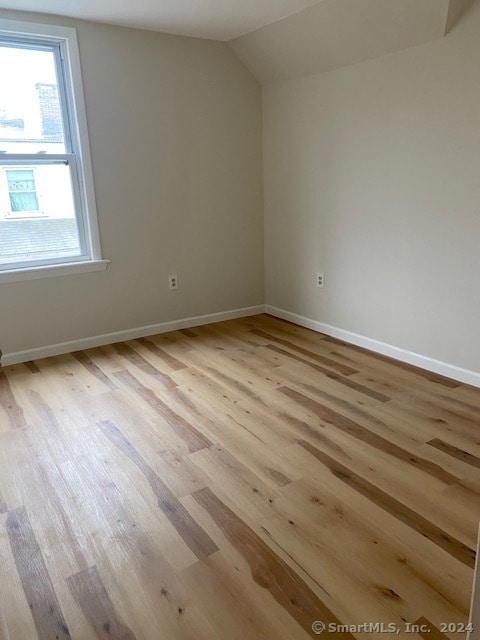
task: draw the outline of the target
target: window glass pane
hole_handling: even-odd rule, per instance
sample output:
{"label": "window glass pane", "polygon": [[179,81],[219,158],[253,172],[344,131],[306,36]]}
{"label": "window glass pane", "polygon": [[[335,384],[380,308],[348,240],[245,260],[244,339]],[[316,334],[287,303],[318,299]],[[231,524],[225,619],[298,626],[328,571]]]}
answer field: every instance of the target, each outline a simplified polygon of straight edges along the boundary
{"label": "window glass pane", "polygon": [[[69,167],[63,164],[39,164],[27,169],[21,168],[0,168],[0,264],[6,265],[28,261],[43,260],[80,256],[82,252],[79,232],[74,210]],[[28,189],[22,190],[22,186],[29,186],[33,183],[35,191]],[[13,185],[20,188],[14,192],[9,190]]]}
{"label": "window glass pane", "polygon": [[7,172],[7,179],[10,192],[11,191],[16,191],[35,190],[34,172],[30,169],[25,169],[21,170],[15,169],[8,169]]}
{"label": "window glass pane", "polygon": [[15,192],[10,194],[10,198],[11,208],[12,212],[34,212],[39,210],[37,197],[35,192]]}
{"label": "window glass pane", "polygon": [[53,50],[12,47],[0,42],[0,153],[65,153],[64,136],[54,54]]}

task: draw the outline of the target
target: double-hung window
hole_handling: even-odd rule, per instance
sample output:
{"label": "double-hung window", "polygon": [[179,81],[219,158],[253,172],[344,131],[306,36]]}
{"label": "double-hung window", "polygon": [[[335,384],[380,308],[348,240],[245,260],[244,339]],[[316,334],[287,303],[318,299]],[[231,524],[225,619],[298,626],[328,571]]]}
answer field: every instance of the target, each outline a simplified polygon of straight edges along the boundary
{"label": "double-hung window", "polygon": [[106,268],[107,261],[101,259],[87,132],[75,30],[62,27],[0,20],[0,282],[19,279]]}

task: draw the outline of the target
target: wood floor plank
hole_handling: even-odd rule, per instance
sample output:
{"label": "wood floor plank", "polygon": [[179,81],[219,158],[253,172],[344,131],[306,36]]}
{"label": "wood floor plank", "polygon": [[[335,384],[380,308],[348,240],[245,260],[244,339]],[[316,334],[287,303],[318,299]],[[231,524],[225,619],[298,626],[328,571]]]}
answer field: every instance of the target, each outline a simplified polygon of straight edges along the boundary
{"label": "wood floor plank", "polygon": [[168,423],[175,432],[186,441],[189,451],[193,452],[209,446],[212,444],[210,440],[173,410],[154,393],[151,389],[144,386],[128,371],[122,371],[115,374],[116,378],[136,391],[141,398],[142,398],[160,414]]}
{"label": "wood floor plank", "polygon": [[210,557],[207,562],[197,563],[182,572],[182,579],[193,587],[201,606],[212,625],[218,638],[233,640],[256,640],[260,638],[280,640],[311,640],[311,635],[301,629],[285,610],[278,607],[268,592],[262,595],[261,588],[254,583],[252,587],[248,564],[245,571],[239,565],[236,557],[234,562],[224,554]]}
{"label": "wood floor plank", "polygon": [[40,370],[36,363],[32,361],[28,361],[30,362],[26,362],[25,365],[32,373],[40,373]]}
{"label": "wood floor plank", "polygon": [[214,489],[220,498],[234,500],[236,512],[248,521],[250,520],[257,521],[270,511],[276,497],[281,491],[274,483],[268,484],[260,477],[244,465],[221,447],[214,447],[191,455],[193,462],[205,480],[205,485]]}
{"label": "wood floor plank", "polygon": [[53,411],[41,394],[34,390],[29,390],[29,398],[33,408],[40,419],[48,429],[58,433],[59,423],[54,411]]}
{"label": "wood floor plank", "polygon": [[[264,483],[270,487],[286,486],[294,478],[301,476],[302,470],[285,450],[283,446],[277,444],[273,452],[263,433],[255,434],[240,416],[228,414],[222,418],[222,428],[215,438],[221,446],[214,446],[203,451],[207,456],[210,451],[224,459],[232,477],[236,476],[235,465],[249,469]],[[191,455],[190,459],[198,461],[200,455]],[[289,476],[285,475],[288,470]]]}
{"label": "wood floor plank", "polygon": [[299,441],[299,444],[326,466],[330,469],[331,473],[392,515],[401,520],[462,562],[473,569],[475,562],[475,551],[446,533],[434,524],[376,487],[369,482],[358,476],[350,470],[325,454],[306,441]]}
{"label": "wood floor plank", "polygon": [[427,442],[428,445],[434,447],[440,451],[470,465],[480,469],[480,458],[447,443],[437,438],[435,438]]}
{"label": "wood floor plank", "polygon": [[[273,507],[261,522],[261,528],[291,559],[321,585],[335,601],[341,601],[347,610],[339,617],[352,622],[359,619],[359,608],[352,602],[343,602],[341,592],[362,592],[363,620],[373,620],[382,615],[382,599],[389,602],[390,621],[402,625],[402,618],[414,620],[421,612],[435,620],[448,620],[462,622],[469,611],[459,590],[461,580],[458,573],[447,577],[432,559],[432,555],[425,550],[423,567],[415,560],[416,546],[411,548],[405,531],[407,527],[392,518],[390,531],[384,531],[377,523],[382,521],[382,511],[373,504],[365,505],[347,485],[339,487],[337,479],[317,467],[317,482],[308,477],[292,483],[276,497]],[[430,544],[432,554],[443,555],[443,551]],[[468,574],[468,569],[463,564],[459,573]],[[411,529],[410,539],[420,537]],[[370,568],[374,558],[375,572]],[[372,513],[377,516],[378,521],[371,518]],[[343,499],[346,493],[350,499]]]}
{"label": "wood floor plank", "polygon": [[[208,625],[201,611],[194,612],[194,601],[188,588],[183,585],[179,577],[181,570],[190,565],[190,555],[195,562],[195,557],[157,507],[151,511],[142,501],[142,495],[138,493],[136,479],[127,474],[125,482],[119,469],[113,470],[113,456],[102,454],[81,459],[74,464],[70,461],[62,466],[62,471],[76,489],[79,503],[83,506],[81,522],[84,530],[89,531],[90,544],[95,548],[95,562],[102,570],[102,581],[124,622],[140,640],[158,640],[159,629],[165,638],[176,640],[210,640],[211,636],[205,629]],[[87,509],[89,497],[94,496],[94,508]],[[91,634],[86,628],[83,634],[78,634],[79,638],[89,638]],[[172,532],[181,544],[173,539]],[[183,622],[188,620],[186,630]],[[103,449],[98,442],[98,450]],[[182,607],[182,614],[177,613]]]}
{"label": "wood floor plank", "polygon": [[36,627],[31,612],[14,559],[6,528],[7,515],[0,515],[0,556],[1,560],[0,567],[0,639],[5,640],[13,640],[27,638],[37,639]]}
{"label": "wood floor plank", "polygon": [[[328,367],[337,371],[344,376],[348,376],[358,372],[359,371],[333,359],[318,354],[310,350],[304,348],[290,341],[279,338],[262,330],[254,329],[250,331],[255,335],[280,344],[288,349],[295,351],[310,359],[320,363]],[[286,353],[284,349],[282,353]]]}
{"label": "wood floor plank", "polygon": [[138,640],[132,631],[122,620],[111,601],[96,567],[92,566],[67,578],[68,585],[75,599],[80,606],[90,626],[94,631],[98,640]]}
{"label": "wood floor plank", "polygon": [[386,403],[378,408],[388,421],[391,417],[409,424],[416,432],[425,436],[424,441],[439,438],[448,442],[453,445],[465,450],[474,455],[480,455],[480,440],[478,436],[478,421],[470,420],[465,420],[460,417],[454,417],[443,412],[441,408],[430,402],[426,402],[419,398],[415,398],[415,394],[409,393],[400,398],[396,398],[391,402]]}
{"label": "wood floor plank", "polygon": [[199,413],[195,414],[195,418],[202,426],[204,431],[208,431],[210,438],[216,442],[220,443],[231,435],[237,440],[238,433],[249,434],[250,444],[244,444],[247,449],[243,454],[252,449],[252,441],[258,442],[271,449],[273,453],[283,445],[288,445],[295,441],[296,433],[278,411],[272,420],[271,407],[260,406],[249,400],[241,400],[238,396],[209,377],[191,370],[186,370],[181,387],[194,402]]}
{"label": "wood floor plank", "polygon": [[274,345],[266,345],[266,348],[276,352],[288,358],[292,358],[304,364],[318,372],[323,374],[328,378],[351,389],[381,402],[388,402],[391,398],[388,396],[373,389],[367,387],[355,381],[310,362],[307,360],[294,355],[283,349]]}
{"label": "wood floor plank", "polygon": [[174,370],[180,370],[186,368],[185,364],[175,357],[169,354],[166,350],[161,348],[151,340],[147,338],[140,338],[136,341],[162,360],[166,362],[166,364]]}
{"label": "wood floor plank", "polygon": [[14,429],[21,428],[27,426],[22,407],[18,404],[10,386],[8,378],[4,371],[0,370],[0,404],[6,413],[10,423],[11,428]]}
{"label": "wood floor plank", "polygon": [[386,420],[381,410],[384,405],[377,405],[354,402],[352,397],[346,397],[333,394],[323,385],[309,383],[300,381],[288,372],[284,372],[282,368],[281,373],[283,378],[289,381],[287,386],[306,393],[310,398],[318,401],[323,405],[336,412],[340,412],[343,416],[361,424],[378,435],[406,448],[415,447],[426,442],[428,438],[424,432],[413,428],[400,419],[390,417]]}
{"label": "wood floor plank", "polygon": [[364,442],[390,455],[430,474],[447,484],[452,484],[458,481],[458,478],[447,472],[440,466],[430,461],[417,456],[393,443],[389,440],[381,437],[368,429],[337,412],[334,411],[307,396],[287,387],[283,387],[278,390],[289,398],[306,406],[316,414],[323,422],[343,431]]}
{"label": "wood floor plank", "polygon": [[115,384],[102,370],[84,351],[72,352],[72,356],[78,360],[87,370],[99,380],[103,383],[111,390],[118,388]]}
{"label": "wood floor plank", "polygon": [[145,373],[159,380],[163,385],[170,386],[175,386],[175,382],[167,375],[160,371],[152,365],[128,344],[124,342],[120,342],[113,345],[116,352],[130,363]]}
{"label": "wood floor plank", "polygon": [[57,640],[71,637],[44,561],[43,556],[25,508],[18,508],[8,514],[6,525],[12,551],[25,594],[27,598],[37,631],[39,640]]}
{"label": "wood floor plank", "polygon": [[139,469],[144,475],[158,501],[158,505],[182,538],[198,559],[202,559],[216,552],[218,548],[208,535],[204,532],[157,474],[145,461],[139,453],[114,424],[109,421],[103,421],[98,425],[102,431]]}
{"label": "wood floor plank", "polygon": [[[298,575],[266,545],[258,535],[254,532],[207,487],[195,493],[194,497],[216,522],[224,534],[249,564],[252,572],[252,577],[256,583],[271,593],[273,597],[281,606],[287,610],[303,629],[310,632],[314,621],[319,619],[328,624],[339,624],[340,622],[331,610],[318,598]],[[328,628],[323,635],[327,638],[333,638],[336,634],[329,633]],[[350,634],[346,633],[342,636],[346,639],[354,637]]]}
{"label": "wood floor plank", "polygon": [[265,405],[264,400],[251,388],[246,384],[239,381],[234,377],[229,375],[224,371],[219,370],[208,365],[205,369],[212,377],[217,379],[226,386],[232,388],[235,392],[240,394],[261,405]]}
{"label": "wood floor plank", "polygon": [[138,403],[136,395],[132,390],[121,389],[116,391],[101,399],[96,398],[90,413],[95,424],[104,420],[110,421],[118,427],[129,441],[137,448],[142,451],[142,455],[147,463],[162,479],[176,497],[187,495],[203,485],[188,456],[189,449],[185,441],[176,434],[165,420],[149,405],[142,403]]}
{"label": "wood floor plank", "polygon": [[183,334],[185,336],[189,338],[195,338],[197,337],[197,333],[190,329],[182,329],[178,331]]}

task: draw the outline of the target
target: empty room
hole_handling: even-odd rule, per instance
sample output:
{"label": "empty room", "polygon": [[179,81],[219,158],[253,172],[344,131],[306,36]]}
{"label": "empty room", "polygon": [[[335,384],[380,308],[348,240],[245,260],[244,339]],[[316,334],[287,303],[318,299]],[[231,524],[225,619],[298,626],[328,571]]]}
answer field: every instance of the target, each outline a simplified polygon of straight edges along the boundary
{"label": "empty room", "polygon": [[0,640],[288,640],[329,639],[480,640],[480,577],[476,572],[480,503],[480,0],[0,0]]}

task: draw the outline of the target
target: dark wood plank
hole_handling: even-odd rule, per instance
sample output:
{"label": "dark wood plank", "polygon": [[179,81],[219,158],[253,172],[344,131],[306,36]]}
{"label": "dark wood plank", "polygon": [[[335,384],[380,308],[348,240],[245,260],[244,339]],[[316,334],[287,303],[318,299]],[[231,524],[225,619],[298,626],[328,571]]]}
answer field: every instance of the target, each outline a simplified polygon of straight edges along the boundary
{"label": "dark wood plank", "polygon": [[267,470],[269,474],[276,483],[281,487],[286,486],[291,483],[291,479],[281,472],[275,469],[271,468],[267,468]]}
{"label": "dark wood plank", "polygon": [[71,637],[55,592],[37,540],[25,508],[21,507],[8,513],[6,525],[12,552],[25,595],[38,633],[38,640],[57,640]]}
{"label": "dark wood plank", "polygon": [[428,445],[433,447],[451,456],[476,468],[480,468],[480,458],[473,455],[463,450],[449,444],[439,439],[435,438],[427,442]]}
{"label": "dark wood plank", "polygon": [[300,404],[312,412],[324,423],[332,426],[367,444],[388,454],[418,469],[435,477],[448,485],[456,483],[459,479],[435,463],[420,457],[386,439],[347,417],[295,390],[288,387],[281,387],[277,389],[292,400]]}
{"label": "dark wood plank", "polygon": [[67,583],[72,594],[82,610],[85,617],[99,640],[136,640],[136,636],[124,622],[116,611],[97,570],[95,565],[67,578]]}
{"label": "dark wood plank", "polygon": [[266,348],[282,355],[300,362],[331,379],[351,389],[381,402],[388,402],[391,398],[375,390],[365,386],[347,377],[344,377],[339,374],[318,365],[274,345],[265,345]]}
{"label": "dark wood plank", "polygon": [[[240,518],[215,495],[210,488],[204,488],[192,494],[200,505],[206,510],[238,553],[240,553],[250,567],[253,580],[260,586],[269,591],[278,604],[288,612],[307,633],[311,634],[313,621],[321,620],[327,625],[327,629],[323,632],[322,637],[333,639],[339,635],[328,631],[328,624],[341,624],[333,612],[329,609],[292,568],[288,565]],[[350,633],[344,632],[342,638],[354,638]]]}
{"label": "dark wood plank", "polygon": [[136,341],[165,362],[168,366],[177,371],[187,368],[187,365],[168,353],[157,345],[152,341],[146,338],[140,338],[136,340]]}
{"label": "dark wood plank", "polygon": [[36,390],[30,390],[28,393],[28,397],[37,416],[47,427],[53,431],[57,431],[59,427],[58,421],[52,409],[41,395]]}
{"label": "dark wood plank", "polygon": [[133,389],[160,415],[164,418],[169,425],[186,443],[190,453],[203,449],[212,445],[210,440],[192,425],[188,423],[185,419],[176,413],[149,388],[140,383],[130,372],[124,370],[114,373],[115,377],[126,385]]}
{"label": "dark wood plank", "polygon": [[[346,376],[352,375],[359,372],[358,370],[330,358],[321,355],[297,345],[296,344],[259,329],[254,329],[249,332],[265,339],[282,345],[288,349],[292,350],[335,370]],[[301,361],[305,361],[302,358]]]}
{"label": "dark wood plank", "polygon": [[117,389],[117,386],[91,358],[83,351],[78,351],[71,354],[76,359],[94,376],[104,384],[111,390]]}
{"label": "dark wood plank", "polygon": [[23,410],[17,403],[14,395],[12,391],[7,377],[4,371],[0,370],[0,402],[8,417],[12,429],[21,428],[27,426]]}
{"label": "dark wood plank", "polygon": [[131,347],[124,343],[117,343],[113,345],[116,352],[132,364],[144,372],[158,380],[167,387],[176,386],[176,383],[166,374],[157,369]]}
{"label": "dark wood plank", "polygon": [[102,421],[97,424],[102,431],[118,449],[124,453],[137,467],[144,475],[158,501],[158,505],[184,541],[196,556],[201,559],[216,552],[218,548],[213,541],[192,517],[182,504],[174,495],[158,475],[148,464],[141,455],[116,426],[110,421]]}
{"label": "dark wood plank", "polygon": [[182,329],[178,331],[187,337],[192,338],[197,338],[198,336],[199,335],[190,329]]}
{"label": "dark wood plank", "polygon": [[306,441],[301,440],[297,442],[300,445],[329,469],[334,476],[387,512],[414,530],[472,569],[475,563],[475,551],[460,541],[449,535],[439,527],[380,489],[338,462]]}
{"label": "dark wood plank", "polygon": [[34,361],[30,361],[23,364],[32,372],[30,373],[40,373],[40,369],[39,368]]}

